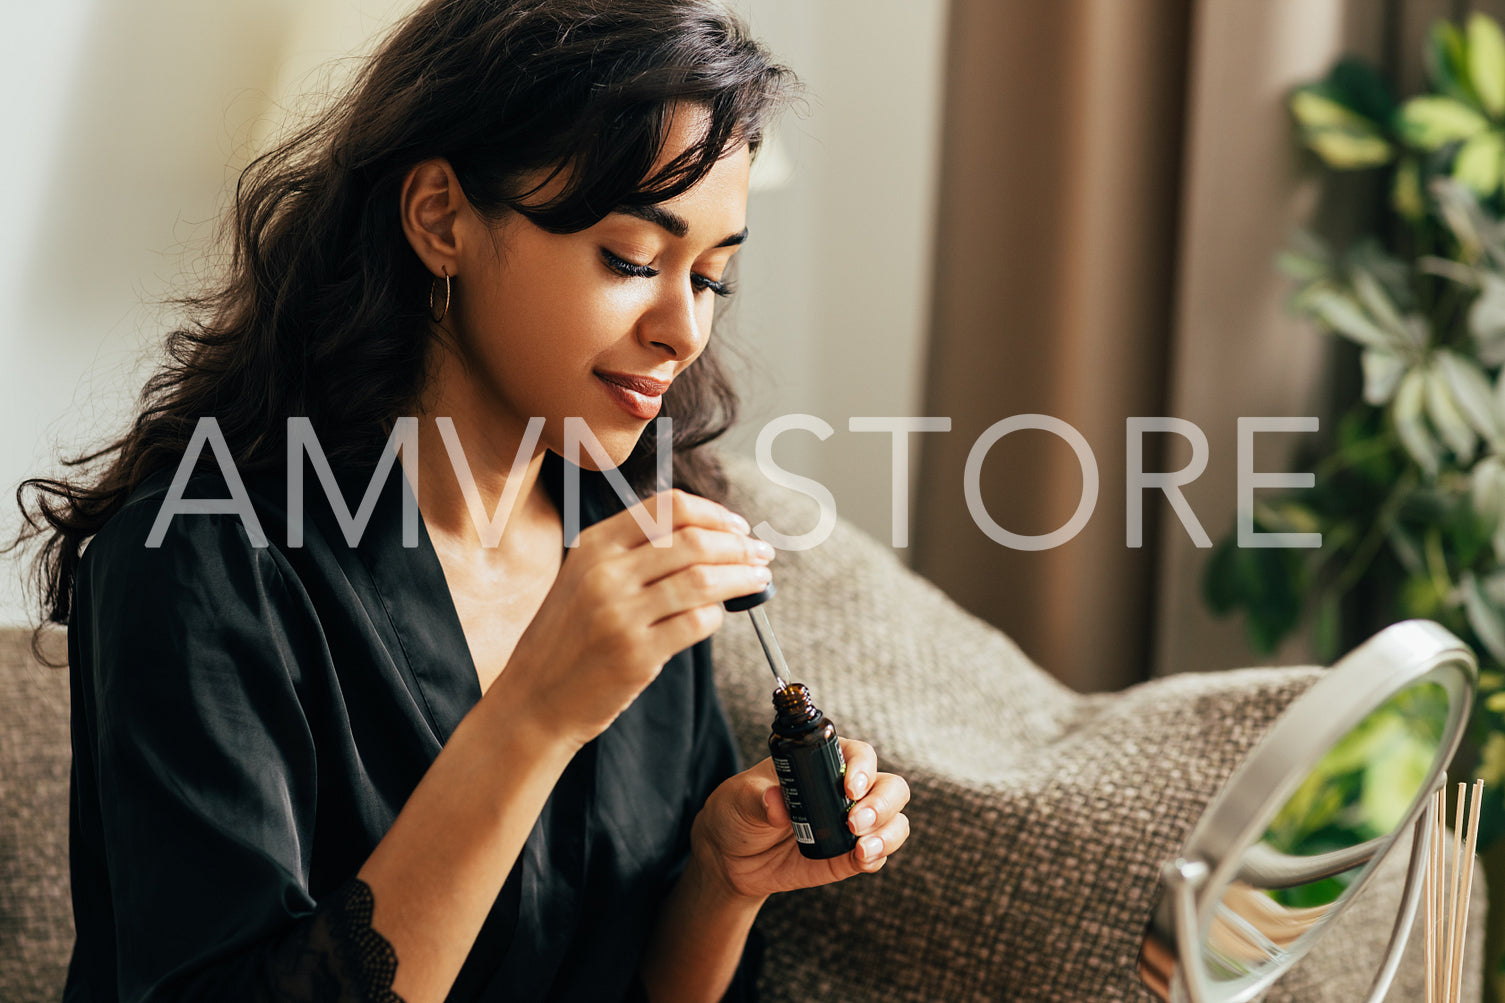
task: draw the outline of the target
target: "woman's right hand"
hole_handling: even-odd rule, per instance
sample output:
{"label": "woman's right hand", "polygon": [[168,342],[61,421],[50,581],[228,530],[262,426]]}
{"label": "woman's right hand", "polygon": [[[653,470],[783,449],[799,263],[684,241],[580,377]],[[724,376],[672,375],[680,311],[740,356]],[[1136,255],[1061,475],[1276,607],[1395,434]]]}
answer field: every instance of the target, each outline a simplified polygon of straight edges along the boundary
{"label": "woman's right hand", "polygon": [[[557,736],[563,734],[582,746],[601,733],[651,683],[672,655],[712,635],[724,619],[722,601],[760,591],[771,581],[767,565],[774,555],[773,547],[750,536],[747,522],[718,503],[676,488],[650,497],[583,530],[534,618],[522,634],[500,678],[515,709],[529,708]],[[663,505],[672,507],[669,546],[655,546],[633,515],[652,521]]]}

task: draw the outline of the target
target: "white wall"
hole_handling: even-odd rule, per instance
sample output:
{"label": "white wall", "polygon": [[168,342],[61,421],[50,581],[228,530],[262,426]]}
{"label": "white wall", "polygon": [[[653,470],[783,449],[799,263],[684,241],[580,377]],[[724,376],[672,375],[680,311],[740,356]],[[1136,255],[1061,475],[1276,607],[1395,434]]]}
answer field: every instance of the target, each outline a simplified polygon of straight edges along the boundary
{"label": "white wall", "polygon": [[[754,355],[743,380],[745,415],[731,442],[749,454],[758,431],[774,416],[797,412],[816,414],[836,429],[824,443],[811,434],[792,430],[779,438],[774,458],[783,466],[828,485],[842,515],[885,540],[890,539],[890,437],[847,431],[850,416],[920,414],[930,284],[945,7],[944,0],[740,0],[754,33],[799,74],[809,91],[808,116],[785,115],[779,135],[795,166],[787,188],[754,194],[748,211],[751,237],[738,268],[741,293],[728,337]],[[812,527],[778,527],[788,534]],[[910,466],[917,470],[918,442]]]}
{"label": "white wall", "polygon": [[[193,273],[245,151],[277,116],[276,101],[321,81],[311,69],[356,48],[413,0],[138,0],[128,5],[86,0],[52,0],[7,12],[11,28],[0,37],[0,84],[10,96],[0,122],[8,146],[0,170],[0,286],[0,531],[8,538],[20,524],[9,500],[22,477],[58,471],[56,458],[99,443],[123,428],[170,314],[155,303],[190,286]],[[799,432],[780,439],[779,462],[832,487],[842,513],[887,538],[890,514],[888,439],[845,431],[849,415],[917,414],[928,283],[944,0],[734,0],[756,32],[808,85],[809,115],[786,117],[780,136],[795,168],[787,186],[753,196],[738,297],[726,335],[744,344],[752,365],[744,380],[747,408],[732,445],[747,452],[765,420],[793,410],[818,414],[838,429],[825,444]],[[0,623],[26,623],[18,561],[0,567]]]}

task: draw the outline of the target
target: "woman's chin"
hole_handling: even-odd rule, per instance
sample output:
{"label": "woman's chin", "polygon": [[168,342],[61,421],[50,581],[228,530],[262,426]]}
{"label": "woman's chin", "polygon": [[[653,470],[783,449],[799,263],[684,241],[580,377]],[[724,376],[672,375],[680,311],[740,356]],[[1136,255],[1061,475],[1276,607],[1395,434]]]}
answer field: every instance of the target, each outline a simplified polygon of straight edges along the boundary
{"label": "woman's chin", "polygon": [[551,446],[552,451],[586,470],[601,472],[619,467],[628,460],[636,448],[641,434],[634,436],[628,432],[613,430],[603,430],[596,435],[596,443],[589,446],[582,442],[573,451],[579,455],[571,456],[570,450]]}

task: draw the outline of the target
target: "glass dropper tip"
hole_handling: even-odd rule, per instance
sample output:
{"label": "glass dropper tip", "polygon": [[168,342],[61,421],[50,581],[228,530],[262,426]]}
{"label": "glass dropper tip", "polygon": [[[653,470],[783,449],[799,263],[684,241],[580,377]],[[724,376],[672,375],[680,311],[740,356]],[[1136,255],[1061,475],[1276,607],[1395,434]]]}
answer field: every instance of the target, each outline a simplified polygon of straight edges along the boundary
{"label": "glass dropper tip", "polygon": [[790,671],[764,611],[759,605],[748,610],[750,618],[772,673],[780,690],[788,689],[788,684],[785,680]]}

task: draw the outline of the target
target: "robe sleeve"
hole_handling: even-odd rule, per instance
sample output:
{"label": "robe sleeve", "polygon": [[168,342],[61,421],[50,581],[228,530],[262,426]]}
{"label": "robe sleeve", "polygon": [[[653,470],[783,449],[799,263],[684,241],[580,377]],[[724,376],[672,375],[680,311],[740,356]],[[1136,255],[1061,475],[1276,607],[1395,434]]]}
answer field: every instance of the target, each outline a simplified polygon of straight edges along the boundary
{"label": "robe sleeve", "polygon": [[82,707],[74,726],[76,810],[96,817],[103,854],[102,895],[112,915],[120,1003],[308,1001],[397,1001],[390,988],[397,961],[390,946],[370,928],[371,890],[352,876],[316,900],[308,883],[318,795],[318,762],[305,707],[304,667],[329,655],[311,605],[279,551],[253,547],[238,515],[176,515],[159,547],[144,546],[158,507],[142,500],[124,507],[86,547],[76,584],[74,692]]}

